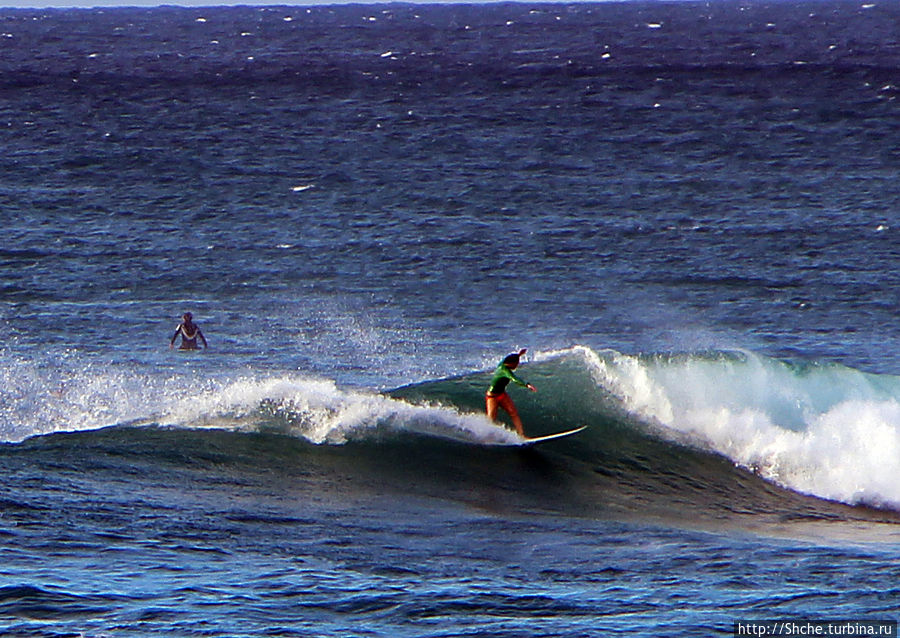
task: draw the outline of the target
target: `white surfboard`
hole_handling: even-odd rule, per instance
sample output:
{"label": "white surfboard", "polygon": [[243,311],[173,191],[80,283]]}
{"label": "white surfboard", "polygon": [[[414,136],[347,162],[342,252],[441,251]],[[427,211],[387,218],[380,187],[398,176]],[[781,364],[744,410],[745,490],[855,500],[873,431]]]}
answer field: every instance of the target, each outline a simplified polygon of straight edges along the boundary
{"label": "white surfboard", "polygon": [[522,445],[529,445],[555,439],[578,433],[587,428],[587,425],[570,430],[537,437],[524,437],[522,440]]}

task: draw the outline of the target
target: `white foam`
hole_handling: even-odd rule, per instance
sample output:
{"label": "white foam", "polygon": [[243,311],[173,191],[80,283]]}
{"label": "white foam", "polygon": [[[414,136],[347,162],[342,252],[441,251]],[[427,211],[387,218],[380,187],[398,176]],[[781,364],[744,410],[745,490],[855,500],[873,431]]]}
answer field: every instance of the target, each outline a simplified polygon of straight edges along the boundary
{"label": "white foam", "polygon": [[824,366],[802,369],[747,353],[742,356],[714,358],[689,357],[649,360],[617,354],[601,357],[589,351],[585,354],[599,384],[621,399],[628,410],[675,433],[687,436],[776,482],[796,491],[853,504],[900,506],[900,485],[895,478],[900,474],[900,379],[883,375],[870,375],[839,366]]}
{"label": "white foam", "polygon": [[518,441],[513,433],[494,426],[484,415],[462,413],[441,405],[415,405],[377,393],[339,388],[330,380],[288,376],[266,379],[239,379],[210,390],[190,401],[175,406],[162,418],[183,425],[205,422],[221,424],[223,419],[229,419],[241,424],[242,429],[254,429],[260,425],[259,408],[265,406],[276,425],[286,433],[301,436],[314,443],[340,444],[383,428],[428,434],[481,443],[512,443]]}
{"label": "white foam", "polygon": [[91,430],[118,424],[155,424],[178,427],[212,427],[248,431],[271,428],[318,443],[340,444],[358,437],[374,436],[385,429],[413,432],[478,443],[511,444],[520,442],[514,433],[498,427],[481,414],[467,414],[439,405],[415,405],[374,392],[340,389],[332,380],[283,375],[262,378],[198,379],[186,373],[151,377],[127,368],[96,367],[74,360],[50,366],[27,361],[5,359],[0,367],[0,440],[11,442],[54,432]]}
{"label": "white foam", "polygon": [[123,422],[138,420],[159,411],[167,398],[174,392],[184,396],[190,386],[172,388],[172,380],[164,378],[152,380],[127,371],[84,363],[76,364],[65,358],[52,364],[42,361],[4,358],[0,367],[0,440],[14,442],[38,435],[62,431],[88,430]]}

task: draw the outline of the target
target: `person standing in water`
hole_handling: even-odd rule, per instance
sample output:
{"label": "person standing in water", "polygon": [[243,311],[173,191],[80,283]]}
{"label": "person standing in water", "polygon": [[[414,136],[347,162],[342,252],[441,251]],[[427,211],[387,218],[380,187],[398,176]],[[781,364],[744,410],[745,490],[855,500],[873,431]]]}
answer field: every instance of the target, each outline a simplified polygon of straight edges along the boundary
{"label": "person standing in water", "polygon": [[206,340],[198,325],[192,322],[192,314],[189,312],[185,312],[182,318],[182,322],[178,326],[170,342],[170,348],[173,348],[175,342],[180,334],[182,339],[179,350],[194,350],[198,349],[198,338],[202,341],[204,350],[209,348]]}
{"label": "person standing in water", "polygon": [[506,388],[510,381],[528,389],[533,392],[537,391],[535,387],[516,376],[514,372],[519,363],[521,357],[527,350],[523,348],[518,352],[506,356],[496,369],[485,397],[487,415],[493,421],[497,420],[498,407],[502,407],[509,415],[519,436],[524,437],[523,425],[513,401],[507,393]]}

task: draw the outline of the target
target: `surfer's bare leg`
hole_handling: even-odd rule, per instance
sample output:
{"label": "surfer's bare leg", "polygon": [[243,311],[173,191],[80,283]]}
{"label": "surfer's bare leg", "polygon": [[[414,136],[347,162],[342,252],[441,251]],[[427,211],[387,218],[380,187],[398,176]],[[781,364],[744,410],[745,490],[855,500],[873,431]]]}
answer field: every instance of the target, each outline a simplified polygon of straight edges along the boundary
{"label": "surfer's bare leg", "polygon": [[510,402],[511,410],[508,410],[512,421],[518,435],[524,438],[524,433],[523,424],[521,419],[514,405]]}
{"label": "surfer's bare leg", "polygon": [[501,407],[508,413],[517,432],[520,436],[524,437],[524,433],[523,424],[516,407],[511,398],[508,394],[505,393],[497,399]]}
{"label": "surfer's bare leg", "polygon": [[486,411],[488,418],[492,421],[496,421],[499,403],[497,397],[487,394],[485,398],[486,404]]}
{"label": "surfer's bare leg", "polygon": [[487,416],[493,421],[497,421],[497,417],[498,407],[502,407],[509,415],[516,430],[520,436],[524,437],[523,425],[516,408],[509,395],[505,393],[498,395],[485,394]]}

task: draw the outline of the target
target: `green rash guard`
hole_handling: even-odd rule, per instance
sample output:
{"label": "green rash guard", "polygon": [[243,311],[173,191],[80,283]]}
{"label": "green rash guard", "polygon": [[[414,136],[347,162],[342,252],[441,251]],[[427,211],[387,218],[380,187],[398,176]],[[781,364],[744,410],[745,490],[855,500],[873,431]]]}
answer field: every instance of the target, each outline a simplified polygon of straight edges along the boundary
{"label": "green rash guard", "polygon": [[527,387],[528,384],[514,374],[512,370],[505,364],[501,363],[496,369],[488,390],[488,394],[497,395],[505,393],[507,385],[511,381],[523,387]]}

